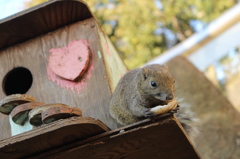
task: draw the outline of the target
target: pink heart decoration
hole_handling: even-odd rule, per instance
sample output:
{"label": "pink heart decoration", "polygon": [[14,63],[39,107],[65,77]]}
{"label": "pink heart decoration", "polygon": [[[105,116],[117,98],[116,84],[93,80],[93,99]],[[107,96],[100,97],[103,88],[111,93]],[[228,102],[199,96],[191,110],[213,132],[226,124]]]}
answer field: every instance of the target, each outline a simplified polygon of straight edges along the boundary
{"label": "pink heart decoration", "polygon": [[51,54],[49,58],[49,66],[52,71],[57,75],[63,78],[68,80],[73,81],[77,80],[80,76],[82,76],[86,69],[87,69],[90,59],[90,51],[88,46],[84,44],[81,40],[75,41],[76,40],[72,41],[71,41],[67,47],[59,48],[53,48],[50,50]]}

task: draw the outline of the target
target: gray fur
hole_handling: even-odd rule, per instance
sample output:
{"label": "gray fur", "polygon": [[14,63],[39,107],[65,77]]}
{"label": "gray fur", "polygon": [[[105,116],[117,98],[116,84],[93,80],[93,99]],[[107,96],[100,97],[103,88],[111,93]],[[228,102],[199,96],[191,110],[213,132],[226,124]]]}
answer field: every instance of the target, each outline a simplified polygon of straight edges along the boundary
{"label": "gray fur", "polygon": [[[119,82],[112,96],[110,103],[109,110],[110,114],[116,121],[120,126],[128,125],[136,122],[148,117],[153,117],[157,115],[149,113],[149,109],[159,105],[163,105],[169,103],[174,96],[174,85],[175,81],[173,77],[168,70],[168,67],[156,64],[153,65],[149,65],[142,68],[138,68],[130,71],[124,75],[122,79]],[[183,105],[180,105],[180,111],[176,115],[180,122],[190,135],[193,129],[189,123],[189,121],[193,120],[193,115],[189,109]],[[156,87],[153,87],[152,82],[153,80],[156,84]]]}

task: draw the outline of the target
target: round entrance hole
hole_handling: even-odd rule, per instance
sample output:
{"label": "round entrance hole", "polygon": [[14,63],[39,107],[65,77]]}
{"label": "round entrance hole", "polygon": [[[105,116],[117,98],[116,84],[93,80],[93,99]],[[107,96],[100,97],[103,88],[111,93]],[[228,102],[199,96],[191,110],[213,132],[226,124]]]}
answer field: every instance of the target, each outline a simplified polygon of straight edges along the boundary
{"label": "round entrance hole", "polygon": [[3,86],[3,89],[6,95],[17,94],[25,94],[30,88],[32,84],[33,80],[32,74],[31,73],[27,68],[21,67],[17,67],[8,72],[4,78],[2,86]]}

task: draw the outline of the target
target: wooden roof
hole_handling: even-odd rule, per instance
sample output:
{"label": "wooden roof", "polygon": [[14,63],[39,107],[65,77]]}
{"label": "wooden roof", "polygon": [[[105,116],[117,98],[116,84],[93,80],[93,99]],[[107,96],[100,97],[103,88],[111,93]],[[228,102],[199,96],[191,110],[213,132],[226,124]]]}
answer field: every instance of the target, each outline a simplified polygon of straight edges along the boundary
{"label": "wooden roof", "polygon": [[46,2],[31,8],[18,13],[14,15],[0,21],[0,50],[2,49],[18,43],[23,42],[30,39],[35,37],[52,31],[64,26],[75,22],[84,20],[92,17],[90,10],[84,2],[80,0],[51,0],[50,2]]}
{"label": "wooden roof", "polygon": [[86,158],[90,159],[91,158],[141,158],[145,159],[147,158],[188,159],[199,159],[198,155],[186,136],[185,132],[176,118],[172,114],[168,113],[160,116],[152,121],[150,119],[146,119],[137,123],[118,129],[110,131],[100,121],[92,119],[88,117],[75,117],[54,122],[41,127],[12,137],[1,141],[0,146],[0,156],[8,159],[15,158],[25,158],[29,157],[34,159],[41,158],[55,158],[62,159],[69,158],[73,159]]}

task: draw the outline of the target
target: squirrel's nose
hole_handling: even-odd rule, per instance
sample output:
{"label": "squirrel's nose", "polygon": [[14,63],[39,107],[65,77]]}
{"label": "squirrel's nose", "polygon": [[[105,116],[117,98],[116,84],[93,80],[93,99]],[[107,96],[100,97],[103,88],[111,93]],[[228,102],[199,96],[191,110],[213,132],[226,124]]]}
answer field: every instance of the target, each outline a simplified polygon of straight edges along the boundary
{"label": "squirrel's nose", "polygon": [[168,95],[166,98],[166,100],[172,100],[173,99],[173,95]]}

